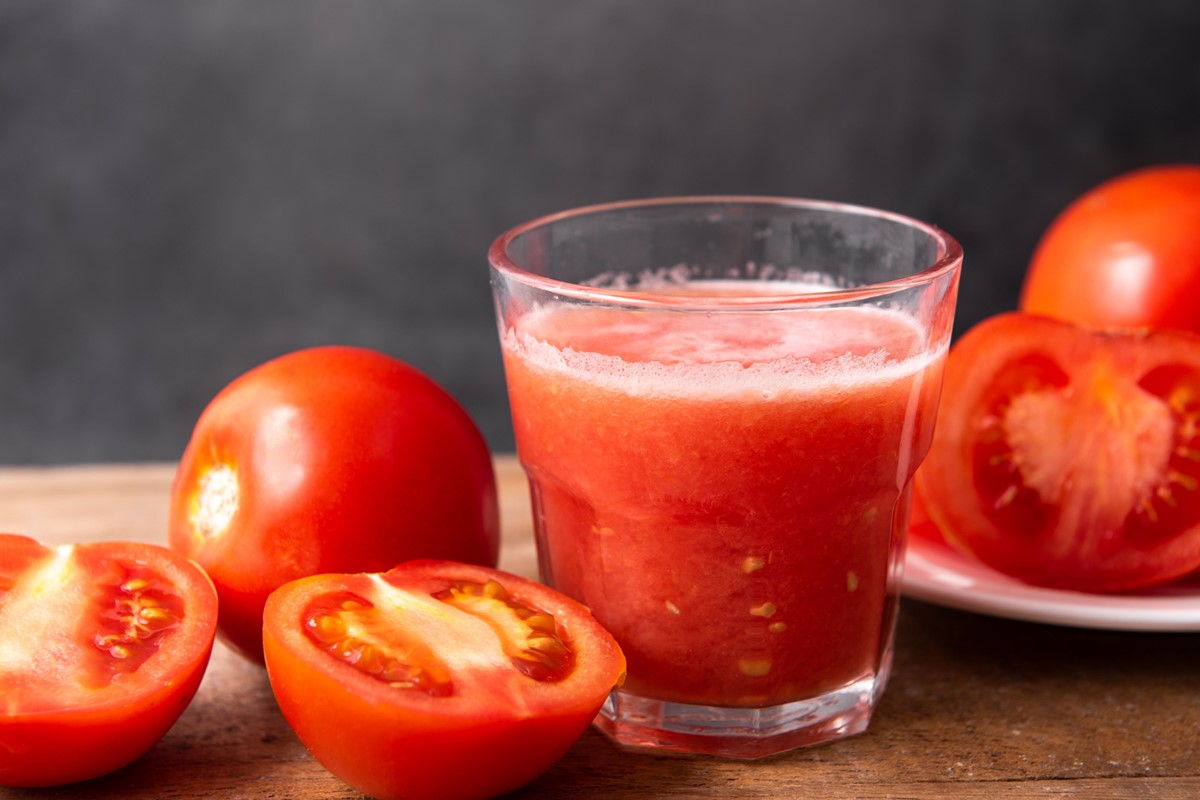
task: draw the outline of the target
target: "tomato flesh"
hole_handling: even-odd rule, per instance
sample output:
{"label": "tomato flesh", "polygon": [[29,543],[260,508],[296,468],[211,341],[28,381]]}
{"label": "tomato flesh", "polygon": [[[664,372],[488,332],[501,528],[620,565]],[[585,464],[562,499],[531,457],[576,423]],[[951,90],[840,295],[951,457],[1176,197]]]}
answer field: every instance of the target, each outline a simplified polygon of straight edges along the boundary
{"label": "tomato flesh", "polygon": [[216,629],[216,593],[200,568],[162,547],[130,543],[102,543],[47,547],[25,537],[0,533],[0,679],[5,705],[0,718],[0,786],[44,786],[71,783],[111,772],[140,756],[163,736],[190,702],[205,672]]}
{"label": "tomato flesh", "polygon": [[272,594],[265,609],[264,646],[268,674],[281,709],[303,743],[328,770],[365,793],[382,798],[463,798],[495,796],[522,786],[550,767],[581,736],[614,685],[624,678],[625,660],[614,640],[581,605],[538,583],[487,568],[449,562],[415,561],[381,574],[321,575],[290,582]]}
{"label": "tomato flesh", "polygon": [[1200,566],[1200,338],[1184,332],[1096,333],[1068,324],[1025,314],[1008,314],[984,322],[964,336],[950,353],[934,443],[917,476],[917,486],[930,516],[949,541],[1001,571],[1037,585],[1088,591],[1117,591],[1168,582]]}

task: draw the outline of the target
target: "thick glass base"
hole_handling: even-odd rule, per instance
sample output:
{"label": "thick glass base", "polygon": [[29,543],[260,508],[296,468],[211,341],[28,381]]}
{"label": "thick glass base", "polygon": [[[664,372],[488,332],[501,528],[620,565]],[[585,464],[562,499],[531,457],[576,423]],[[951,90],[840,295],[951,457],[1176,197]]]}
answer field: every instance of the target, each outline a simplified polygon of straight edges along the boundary
{"label": "thick glass base", "polygon": [[742,708],[694,705],[650,699],[614,690],[595,721],[595,726],[620,746],[710,755],[738,759],[756,759],[865,732],[887,674],[869,677],[819,696],[768,708]]}

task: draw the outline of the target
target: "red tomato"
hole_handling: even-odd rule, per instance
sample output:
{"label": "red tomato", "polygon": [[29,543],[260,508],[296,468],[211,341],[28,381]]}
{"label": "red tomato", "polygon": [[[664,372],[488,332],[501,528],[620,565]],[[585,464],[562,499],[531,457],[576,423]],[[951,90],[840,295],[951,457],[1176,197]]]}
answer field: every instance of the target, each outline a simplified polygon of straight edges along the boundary
{"label": "red tomato", "polygon": [[1037,585],[1086,591],[1116,591],[1171,581],[1200,565],[1200,336],[1178,331],[1095,333],[1068,323],[1014,312],[992,318],[971,329],[952,349],[945,371],[942,403],[932,446],[917,474],[917,488],[930,518],[948,540],[998,570]]}
{"label": "red tomato", "polygon": [[322,575],[291,582],[272,594],[266,607],[264,644],[268,674],[282,712],[303,743],[328,770],[361,791],[378,798],[483,798],[505,793],[528,783],[555,763],[583,733],[614,686],[624,678],[625,659],[611,635],[580,604],[541,584],[491,569],[448,562],[415,561],[382,574]]}
{"label": "red tomato", "polygon": [[1072,203],[1048,228],[1033,256],[1022,291],[1021,309],[1093,327],[1164,327],[1200,331],[1200,165],[1155,167],[1126,174],[1098,186]]}
{"label": "red tomato", "polygon": [[179,466],[171,496],[169,541],[174,548],[197,561],[211,575],[220,597],[220,636],[252,660],[262,662],[262,610],[269,592],[288,581],[316,573],[382,571],[411,558],[436,557],[494,566],[498,559],[499,519],[493,466],[486,443],[469,416],[450,395],[416,369],[381,353],[359,348],[323,347],[294,352],[252,369],[222,390],[202,413]]}
{"label": "red tomato", "polygon": [[192,699],[205,673],[216,630],[217,596],[209,580],[196,565],[165,548],[147,544],[116,542],[47,547],[21,535],[0,534],[0,690],[5,708],[0,712],[0,786],[47,786],[71,783],[106,774],[135,760],[153,746],[176,721]]}

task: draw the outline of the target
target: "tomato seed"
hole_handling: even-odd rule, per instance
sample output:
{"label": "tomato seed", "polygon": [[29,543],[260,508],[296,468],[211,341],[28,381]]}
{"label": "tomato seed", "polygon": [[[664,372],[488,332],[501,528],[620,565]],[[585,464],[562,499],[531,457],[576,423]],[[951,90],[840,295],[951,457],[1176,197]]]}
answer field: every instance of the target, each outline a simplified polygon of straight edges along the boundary
{"label": "tomato seed", "polygon": [[413,662],[421,660],[404,643],[384,640],[382,634],[374,632],[373,624],[378,614],[373,604],[355,595],[344,592],[323,598],[309,609],[303,623],[303,629],[313,643],[328,654],[367,675],[397,689],[420,691],[434,697],[449,696],[453,691],[453,683],[447,678],[441,678],[430,669]]}
{"label": "tomato seed", "polygon": [[749,574],[762,569],[766,566],[766,561],[763,557],[757,556],[746,556],[742,563],[742,569],[744,573]]}
{"label": "tomato seed", "polygon": [[1168,480],[1179,485],[1184,489],[1188,491],[1195,491],[1200,485],[1195,477],[1186,474],[1175,470],[1171,470],[1168,475]]}
{"label": "tomato seed", "polygon": [[555,631],[555,620],[553,615],[543,612],[532,612],[527,616],[523,616],[518,610],[518,616],[531,628],[537,631],[553,634]]}
{"label": "tomato seed", "polygon": [[752,677],[761,677],[766,675],[770,672],[772,665],[771,659],[767,658],[743,658],[738,661],[739,670],[745,675]]}
{"label": "tomato seed", "polygon": [[100,628],[93,637],[92,641],[97,650],[109,659],[108,668],[111,675],[134,672],[159,649],[161,639],[180,624],[184,600],[171,592],[163,580],[140,565],[125,565],[114,563],[110,572],[97,583],[93,602],[98,606],[97,620]]}
{"label": "tomato seed", "polygon": [[1020,491],[1020,487],[1014,484],[1007,487],[997,498],[994,503],[994,509],[999,510],[1011,504],[1016,498]]}
{"label": "tomato seed", "polygon": [[305,630],[320,643],[329,644],[339,642],[346,636],[347,630],[346,623],[335,613],[320,613],[309,616],[305,623]]}
{"label": "tomato seed", "polygon": [[765,618],[769,618],[773,616],[777,613],[777,607],[772,603],[768,601],[758,606],[752,607],[749,612],[751,615]]}
{"label": "tomato seed", "polygon": [[564,656],[570,652],[566,646],[556,637],[551,635],[531,637],[525,641],[529,649],[542,654],[559,657]]}
{"label": "tomato seed", "polygon": [[563,679],[572,670],[574,653],[558,635],[555,617],[550,613],[524,604],[513,598],[499,581],[489,580],[482,584],[470,581],[455,581],[446,589],[432,594],[433,597],[487,622],[501,637],[505,651],[514,667],[527,676],[539,681],[554,681]]}
{"label": "tomato seed", "polygon": [[148,625],[164,625],[176,622],[176,616],[171,612],[164,608],[156,606],[140,608],[137,614],[139,620]]}
{"label": "tomato seed", "polygon": [[1200,450],[1189,448],[1183,445],[1179,445],[1174,449],[1175,454],[1187,460],[1196,462],[1200,462]]}

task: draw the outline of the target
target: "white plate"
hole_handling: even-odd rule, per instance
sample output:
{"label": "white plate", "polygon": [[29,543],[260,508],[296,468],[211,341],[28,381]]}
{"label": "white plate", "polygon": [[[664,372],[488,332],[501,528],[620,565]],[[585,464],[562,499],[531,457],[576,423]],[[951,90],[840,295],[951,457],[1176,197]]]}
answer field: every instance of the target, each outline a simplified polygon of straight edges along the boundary
{"label": "white plate", "polygon": [[1178,583],[1137,593],[1093,594],[1033,587],[967,558],[942,541],[915,534],[910,536],[903,582],[903,593],[911,598],[958,609],[1012,619],[1077,627],[1132,631],[1200,631],[1200,576],[1194,575]]}

